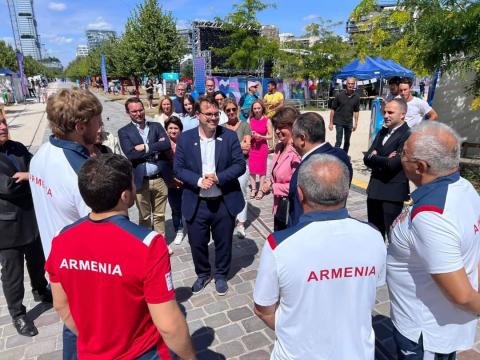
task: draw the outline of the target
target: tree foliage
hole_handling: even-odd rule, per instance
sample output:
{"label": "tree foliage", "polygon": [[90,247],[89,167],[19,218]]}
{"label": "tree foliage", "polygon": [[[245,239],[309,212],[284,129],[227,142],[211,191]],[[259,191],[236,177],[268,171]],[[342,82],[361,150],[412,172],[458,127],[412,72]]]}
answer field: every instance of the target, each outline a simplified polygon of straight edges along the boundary
{"label": "tree foliage", "polygon": [[224,67],[251,72],[255,71],[263,61],[275,58],[278,53],[278,41],[270,39],[259,34],[261,28],[261,24],[257,18],[257,13],[270,8],[275,7],[275,5],[265,3],[259,0],[243,0],[242,3],[233,5],[233,11],[227,15],[224,19],[216,18],[217,22],[222,24],[225,31],[226,40],[227,45],[221,48],[214,48],[212,49],[215,54],[226,58]]}
{"label": "tree foliage", "polygon": [[329,20],[324,20],[319,17],[316,21],[306,26],[303,38],[312,40],[310,45],[306,46],[300,42],[296,41],[287,42],[276,60],[274,69],[277,75],[281,77],[286,77],[323,79],[327,80],[331,78],[334,73],[353,59],[353,51],[350,45],[344,41],[341,37],[335,34],[333,30],[340,23],[335,23]]}
{"label": "tree foliage", "polygon": [[105,54],[107,71],[108,75],[113,77],[130,76],[148,76],[159,75],[164,72],[178,69],[181,56],[186,52],[184,41],[178,34],[175,23],[171,13],[163,11],[157,0],[144,0],[143,4],[138,5],[127,21],[123,35],[119,38],[113,37],[102,43],[100,47],[91,50],[86,58],[77,58],[69,64],[66,70],[66,77],[77,78],[100,75],[100,65],[101,53]]}
{"label": "tree foliage", "polygon": [[[16,57],[16,52],[11,46],[0,40],[0,68],[6,68],[12,71],[18,71],[18,65]],[[24,72],[27,77],[36,75],[41,74],[51,77],[57,75],[54,70],[50,69],[46,67],[41,63],[30,56],[24,56]]]}

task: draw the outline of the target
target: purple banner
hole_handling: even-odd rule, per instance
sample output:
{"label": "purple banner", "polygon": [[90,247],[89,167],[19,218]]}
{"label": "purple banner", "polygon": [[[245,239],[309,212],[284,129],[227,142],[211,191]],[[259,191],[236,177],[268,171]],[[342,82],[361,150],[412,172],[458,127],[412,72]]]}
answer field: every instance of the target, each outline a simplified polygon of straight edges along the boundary
{"label": "purple banner", "polygon": [[206,69],[205,58],[201,57],[196,57],[194,60],[194,86],[196,91],[200,94],[204,93],[205,91]]}
{"label": "purple banner", "polygon": [[105,56],[102,52],[101,57],[101,75],[105,94],[106,93],[108,92],[108,84],[106,67]]}
{"label": "purple banner", "polygon": [[27,90],[28,86],[27,85],[27,79],[24,72],[24,68],[23,55],[21,52],[17,52],[16,55],[17,60],[18,64],[18,74],[21,80],[21,87],[23,96],[27,96],[28,95]]}

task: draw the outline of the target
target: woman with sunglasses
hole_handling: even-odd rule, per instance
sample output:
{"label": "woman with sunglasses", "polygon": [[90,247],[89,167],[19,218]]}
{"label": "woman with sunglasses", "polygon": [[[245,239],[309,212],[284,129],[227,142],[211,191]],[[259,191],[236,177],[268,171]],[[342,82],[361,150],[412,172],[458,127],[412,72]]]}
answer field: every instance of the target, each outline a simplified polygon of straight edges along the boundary
{"label": "woman with sunglasses", "polygon": [[[273,129],[270,121],[265,114],[266,110],[265,106],[261,100],[255,100],[252,104],[250,111],[250,117],[249,121],[252,133],[252,138],[248,164],[250,171],[250,181],[251,191],[250,198],[260,200],[264,197],[264,193],[262,189],[267,170],[267,160],[269,151],[267,141],[272,139]],[[259,177],[259,189],[257,193],[256,180],[257,174]]]}
{"label": "woman with sunglasses", "polygon": [[185,95],[183,99],[182,107],[183,109],[182,113],[180,117],[183,125],[183,131],[185,131],[198,127],[199,122],[197,116],[196,117],[197,104],[191,95]]}
{"label": "woman with sunglasses", "polygon": [[300,163],[301,159],[293,146],[293,141],[292,130],[293,124],[299,113],[295,108],[286,106],[279,109],[272,119],[274,130],[280,142],[276,145],[273,156],[272,161],[271,177],[264,182],[262,191],[266,193],[273,191],[274,199],[273,207],[274,221],[274,231],[286,229],[288,217],[288,196],[291,177]]}
{"label": "woman with sunglasses", "polygon": [[[239,116],[239,111],[238,106],[235,100],[229,98],[224,101],[224,110],[228,118],[228,120],[223,126],[231,130],[236,132],[241,146],[242,151],[248,164],[248,159],[251,141],[251,131],[249,123],[247,122],[240,121]],[[238,179],[245,201],[245,207],[237,216],[237,225],[234,232],[239,238],[245,238],[245,223],[247,219],[248,193],[248,186],[249,170],[247,166],[244,174],[240,177]]]}
{"label": "woman with sunglasses", "polygon": [[219,125],[223,125],[224,124],[228,121],[228,118],[225,112],[223,111],[225,99],[226,99],[226,95],[221,91],[215,91],[213,95],[215,101],[218,105],[219,111],[220,112]]}

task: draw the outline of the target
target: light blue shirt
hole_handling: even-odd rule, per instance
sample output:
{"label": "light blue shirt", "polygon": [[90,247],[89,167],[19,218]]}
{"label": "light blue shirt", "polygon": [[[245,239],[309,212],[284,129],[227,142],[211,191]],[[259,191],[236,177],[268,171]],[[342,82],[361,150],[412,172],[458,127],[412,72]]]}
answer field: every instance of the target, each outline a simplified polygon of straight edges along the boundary
{"label": "light blue shirt", "polygon": [[183,130],[181,131],[185,131],[198,127],[199,123],[198,118],[195,116],[185,115],[180,117],[183,126]]}
{"label": "light blue shirt", "polygon": [[[134,124],[142,138],[143,142],[145,145],[145,152],[148,152],[149,149],[148,146],[149,139],[148,141],[149,128],[148,123],[149,122],[145,121],[145,128],[141,129],[139,124],[132,122]],[[145,164],[146,166],[146,176],[151,176],[155,175],[159,172],[159,168],[157,165],[147,161]]]}

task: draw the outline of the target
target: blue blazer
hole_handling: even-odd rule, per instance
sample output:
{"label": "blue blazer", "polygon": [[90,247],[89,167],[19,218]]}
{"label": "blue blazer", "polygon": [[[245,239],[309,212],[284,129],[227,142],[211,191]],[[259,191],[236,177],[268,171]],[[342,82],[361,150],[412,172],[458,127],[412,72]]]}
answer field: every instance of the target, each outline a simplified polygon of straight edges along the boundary
{"label": "blue blazer", "polygon": [[[216,138],[215,147],[216,175],[218,179],[218,186],[222,192],[225,204],[228,211],[232,216],[236,216],[244,207],[245,203],[238,180],[238,178],[245,173],[246,165],[239,141],[236,133],[221,126],[217,126],[215,137]],[[184,188],[182,200],[182,213],[186,220],[191,220],[195,213],[198,205],[200,189],[197,184],[200,177],[202,177],[202,164],[199,133],[197,127],[182,133],[177,143],[174,166],[174,171],[177,178],[184,182]]]}
{"label": "blue blazer", "polygon": [[146,162],[150,162],[156,164],[159,168],[162,176],[168,172],[168,160],[167,153],[171,147],[169,138],[165,130],[161,124],[153,122],[147,121],[149,128],[148,141],[148,152],[135,150],[135,146],[144,143],[136,126],[132,122],[118,130],[119,143],[124,154],[131,162],[133,167],[134,181],[137,189],[141,189],[146,172]]}
{"label": "blue blazer", "polygon": [[333,147],[327,142],[307,156],[305,160],[302,161],[292,176],[289,187],[289,209],[288,228],[298,224],[300,216],[303,214],[303,210],[302,206],[298,197],[297,187],[298,177],[299,170],[303,162],[309,159],[312,155],[319,154],[326,154],[334,156],[338,158],[345,163],[349,171],[350,175],[350,184],[353,176],[353,171],[350,159],[343,149]]}

